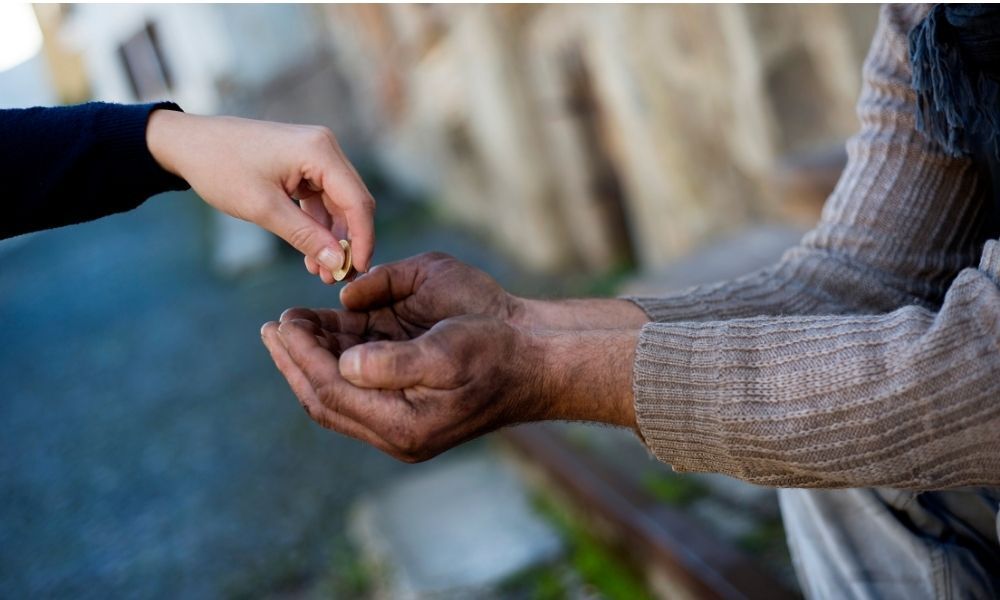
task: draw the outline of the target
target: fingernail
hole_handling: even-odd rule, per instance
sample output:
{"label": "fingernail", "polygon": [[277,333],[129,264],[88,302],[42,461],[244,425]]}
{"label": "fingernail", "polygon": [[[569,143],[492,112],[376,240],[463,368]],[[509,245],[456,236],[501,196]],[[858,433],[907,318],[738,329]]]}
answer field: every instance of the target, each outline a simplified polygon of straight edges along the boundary
{"label": "fingernail", "polygon": [[329,248],[325,248],[320,251],[317,259],[323,266],[332,272],[338,270],[342,267],[344,258],[342,253],[336,252]]}
{"label": "fingernail", "polygon": [[346,351],[341,355],[339,363],[342,376],[349,379],[359,377],[361,369],[361,361],[360,352],[352,348]]}
{"label": "fingernail", "polygon": [[295,325],[292,321],[285,321],[285,322],[279,323],[277,329],[278,337],[284,342],[286,338],[291,332]]}

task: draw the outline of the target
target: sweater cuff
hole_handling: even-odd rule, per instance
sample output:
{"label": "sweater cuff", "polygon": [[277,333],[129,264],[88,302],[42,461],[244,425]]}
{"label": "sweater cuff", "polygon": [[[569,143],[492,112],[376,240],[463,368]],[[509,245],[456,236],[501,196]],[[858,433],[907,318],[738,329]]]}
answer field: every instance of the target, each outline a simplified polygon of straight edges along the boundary
{"label": "sweater cuff", "polygon": [[994,283],[1000,286],[1000,241],[996,240],[990,240],[985,243],[980,261],[979,270],[992,279]]}
{"label": "sweater cuff", "polygon": [[149,151],[146,140],[146,131],[149,118],[153,111],[163,109],[183,112],[179,106],[172,102],[147,103],[149,104],[124,105],[113,111],[103,111],[99,113],[97,126],[94,131],[99,132],[100,138],[99,144],[106,156],[120,157],[119,169],[130,180],[142,187],[142,199],[161,192],[186,190],[190,187],[185,180],[170,173],[162,168]]}
{"label": "sweater cuff", "polygon": [[657,459],[672,466],[677,472],[728,472],[734,465],[724,443],[720,401],[718,394],[720,357],[717,349],[721,326],[705,323],[648,323],[641,329],[633,370],[634,407],[640,435]]}

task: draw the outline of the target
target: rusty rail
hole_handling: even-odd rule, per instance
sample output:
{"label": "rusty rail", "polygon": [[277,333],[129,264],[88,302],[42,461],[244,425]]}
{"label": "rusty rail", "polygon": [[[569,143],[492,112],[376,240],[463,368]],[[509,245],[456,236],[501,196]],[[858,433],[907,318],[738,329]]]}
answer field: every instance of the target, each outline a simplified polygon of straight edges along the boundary
{"label": "rusty rail", "polygon": [[644,568],[655,589],[664,595],[702,598],[783,600],[799,597],[782,583],[765,572],[740,550],[720,541],[681,511],[656,501],[646,492],[624,478],[614,473],[585,453],[570,447],[557,431],[544,425],[527,425],[503,431],[503,437],[510,446],[578,509],[609,526],[611,534],[607,541],[629,555],[633,562]]}

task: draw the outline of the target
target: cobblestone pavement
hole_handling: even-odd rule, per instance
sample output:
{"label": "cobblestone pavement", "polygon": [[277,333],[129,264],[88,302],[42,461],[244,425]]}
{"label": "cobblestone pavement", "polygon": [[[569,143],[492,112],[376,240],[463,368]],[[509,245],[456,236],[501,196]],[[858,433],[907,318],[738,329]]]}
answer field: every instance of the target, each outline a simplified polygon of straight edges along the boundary
{"label": "cobblestone pavement", "polygon": [[[396,474],[417,469],[396,462],[363,445],[315,426],[306,418],[259,342],[259,326],[291,305],[336,306],[336,292],[306,274],[298,257],[287,256],[276,264],[232,280],[218,278],[209,267],[205,211],[187,194],[157,197],[138,210],[85,225],[42,233],[0,248],[0,597],[210,597],[300,590],[329,569],[344,547],[344,509],[361,493]],[[381,236],[378,259],[397,258],[431,248],[449,250],[497,272],[505,269],[471,238],[432,230]]]}

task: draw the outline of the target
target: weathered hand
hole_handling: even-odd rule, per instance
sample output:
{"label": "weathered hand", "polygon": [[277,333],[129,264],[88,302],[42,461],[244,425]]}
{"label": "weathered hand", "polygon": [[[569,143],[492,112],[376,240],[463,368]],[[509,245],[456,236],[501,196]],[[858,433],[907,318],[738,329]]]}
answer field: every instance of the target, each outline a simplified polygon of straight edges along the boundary
{"label": "weathered hand", "polygon": [[297,311],[287,311],[279,324],[271,322],[262,327],[263,341],[309,416],[323,426],[367,442],[405,462],[423,461],[467,440],[511,423],[546,418],[546,408],[542,402],[539,347],[531,343],[525,333],[496,319],[478,316],[465,316],[442,321],[417,338],[409,340],[365,341],[378,334],[369,328],[366,316],[344,311]]}
{"label": "weathered hand", "polygon": [[632,396],[632,366],[638,335],[637,330],[541,331],[518,328],[491,317],[467,316],[445,319],[420,335],[412,336],[391,311],[381,309],[368,313],[333,310],[290,309],[281,316],[281,323],[266,323],[261,332],[266,347],[308,414],[321,425],[369,443],[407,463],[424,460],[476,436],[512,423],[553,419],[593,421],[636,428]]}
{"label": "weathered hand", "polygon": [[490,276],[445,254],[433,252],[376,267],[341,290],[341,300],[346,309],[357,311],[389,310],[410,335],[417,335],[441,320],[460,315],[482,315],[498,318],[511,325],[532,329],[548,330],[637,329],[649,320],[644,311],[631,301],[618,299],[548,300],[525,299],[508,293]]}
{"label": "weathered hand", "polygon": [[520,299],[504,291],[492,277],[443,253],[432,252],[375,267],[370,272],[359,277],[341,290],[341,303],[350,311],[379,313],[375,319],[394,319],[411,338],[429,329],[442,320],[463,315],[478,315],[494,317],[509,322],[516,318],[521,303]]}
{"label": "weathered hand", "polygon": [[[365,271],[369,266],[374,247],[373,213],[375,202],[328,128],[283,124],[228,117],[207,117],[157,109],[150,117],[147,128],[147,144],[152,155],[163,168],[185,179],[206,202],[226,214],[255,223],[275,233],[304,254],[307,268],[328,283],[334,282],[331,272],[340,268],[344,258],[338,239],[351,239],[352,261],[357,271]],[[301,208],[293,203],[292,198],[299,200]]]}
{"label": "weathered hand", "polygon": [[427,330],[401,319],[391,308],[385,307],[366,312],[357,312],[329,309],[289,308],[280,317],[281,324],[287,321],[309,321],[319,336],[336,336],[343,341],[349,339],[354,343],[388,340],[403,341],[416,338]]}

